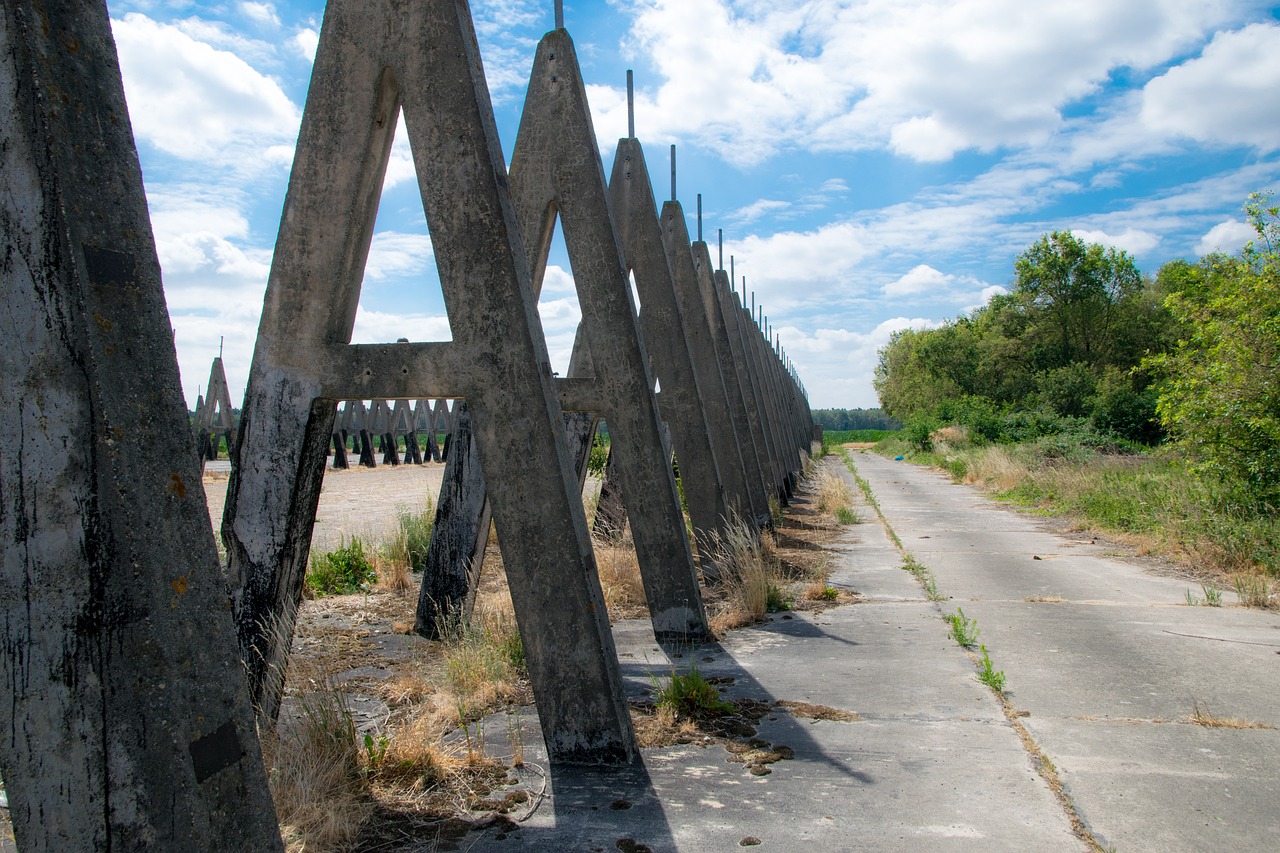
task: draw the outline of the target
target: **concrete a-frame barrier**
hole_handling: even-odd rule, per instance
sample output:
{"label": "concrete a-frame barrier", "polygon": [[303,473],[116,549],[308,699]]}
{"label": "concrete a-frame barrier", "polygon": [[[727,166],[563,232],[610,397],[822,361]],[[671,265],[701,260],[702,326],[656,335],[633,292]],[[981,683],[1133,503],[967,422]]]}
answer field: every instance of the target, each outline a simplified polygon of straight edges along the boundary
{"label": "concrete a-frame barrier", "polygon": [[[557,382],[563,409],[580,414],[566,416],[570,454],[579,458],[576,472],[580,486],[596,417],[605,417],[618,458],[618,470],[655,635],[661,640],[700,640],[708,633],[698,582],[653,390],[654,381],[640,333],[621,250],[614,225],[598,149],[572,39],[563,28],[548,32],[538,44],[512,160],[510,186],[534,279],[535,296],[540,289],[557,217],[561,220],[583,316],[568,377]],[[461,556],[470,541],[477,547],[465,566],[440,564],[429,555],[415,626],[422,633],[433,632],[434,611],[459,606],[461,588],[456,582],[470,569],[472,585],[483,554],[483,494],[443,492],[438,518],[451,528],[433,536]],[[459,472],[445,477],[450,483],[492,480]]]}
{"label": "concrete a-frame barrier", "polygon": [[566,408],[598,414],[607,421],[654,630],[660,640],[698,640],[708,636],[705,615],[670,460],[662,440],[662,424],[654,394],[654,381],[633,305],[626,267],[611,212],[605,178],[573,42],[566,29],[546,33],[537,49],[510,170],[511,188],[535,281],[540,281],[546,265],[557,214],[562,225],[582,313],[581,325],[590,357],[591,379],[572,377],[562,381],[579,401],[564,400]]}
{"label": "concrete a-frame barrier", "polygon": [[756,446],[762,480],[767,495],[784,502],[786,498],[781,469],[780,458],[765,411],[762,382],[743,330],[740,326],[736,300],[731,294],[727,273],[722,268],[712,274],[712,298],[718,302],[718,309],[723,319],[734,363],[738,370],[749,427]]}
{"label": "concrete a-frame barrier", "polygon": [[[554,762],[615,763],[631,761],[635,742],[583,510],[567,452],[556,392],[469,11],[452,1],[335,0],[327,5],[274,258],[241,422],[240,459],[229,485],[223,531],[243,652],[263,718],[274,719],[302,585],[336,399],[466,398],[491,491],[490,497],[545,742]],[[401,109],[407,127],[453,337],[450,343],[349,344],[390,147]]]}
{"label": "concrete a-frame barrier", "polygon": [[107,10],[103,2],[6,2],[0,12],[0,252],[0,400],[0,644],[0,761],[17,845],[21,850],[72,853],[108,850],[282,850],[204,499],[195,445],[182,395],[173,338]]}
{"label": "concrete a-frame barrier", "polygon": [[661,408],[670,430],[703,571],[710,577],[718,576],[711,554],[716,540],[725,537],[731,518],[714,446],[716,439],[707,419],[706,406],[691,353],[687,329],[663,243],[653,192],[641,144],[636,138],[619,139],[609,189],[616,228],[640,298],[640,326],[653,369],[661,385]]}
{"label": "concrete a-frame barrier", "polygon": [[203,470],[203,462],[215,459],[220,439],[226,438],[229,457],[234,460],[235,425],[232,410],[232,406],[222,358],[218,355],[212,362],[206,396],[202,404],[197,407],[196,424],[198,452]]}
{"label": "concrete a-frame barrier", "polygon": [[753,522],[769,512],[767,504],[760,505],[760,489],[749,489],[740,437],[733,418],[729,395],[729,385],[723,372],[715,328],[702,296],[690,246],[687,224],[680,203],[674,199],[664,203],[660,220],[663,243],[681,312],[685,322],[686,338],[705,405],[704,409],[712,436],[712,445],[731,514]]}
{"label": "concrete a-frame barrier", "polygon": [[756,525],[769,526],[772,522],[765,476],[761,456],[766,451],[761,446],[761,439],[749,416],[748,401],[739,354],[730,338],[727,324],[717,292],[708,246],[699,239],[690,245],[698,292],[714,339],[721,373],[724,379],[728,408],[735,433],[738,437],[745,477],[745,487],[749,495]]}

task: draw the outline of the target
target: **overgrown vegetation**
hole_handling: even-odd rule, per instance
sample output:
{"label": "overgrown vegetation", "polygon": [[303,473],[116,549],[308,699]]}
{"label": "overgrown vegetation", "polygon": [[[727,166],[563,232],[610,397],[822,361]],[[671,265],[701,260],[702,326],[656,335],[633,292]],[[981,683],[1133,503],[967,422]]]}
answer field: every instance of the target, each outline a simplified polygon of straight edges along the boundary
{"label": "overgrown vegetation", "polygon": [[684,719],[699,720],[733,711],[734,706],[720,697],[716,688],[699,673],[696,662],[691,661],[687,673],[677,672],[674,667],[669,678],[665,679],[654,678],[654,699],[660,715],[665,715],[667,724],[675,724]]}
{"label": "overgrown vegetation", "polygon": [[307,589],[315,596],[348,594],[366,589],[378,579],[370,554],[366,552],[363,539],[353,536],[337,549],[323,554],[312,560],[305,579]]}
{"label": "overgrown vegetation", "polygon": [[1095,529],[1130,538],[1143,551],[1171,555],[1210,573],[1231,576],[1253,607],[1275,604],[1280,562],[1280,383],[1280,211],[1266,194],[1255,194],[1246,209],[1259,237],[1236,256],[1210,255],[1195,263],[1173,261],[1145,280],[1124,252],[1088,244],[1064,232],[1044,236],[1018,258],[1012,292],[940,328],[899,332],[882,352],[875,381],[886,413],[904,419],[904,429],[879,443],[877,451],[939,466],[959,481],[983,483],[1007,499],[1041,511],[1078,517]]}

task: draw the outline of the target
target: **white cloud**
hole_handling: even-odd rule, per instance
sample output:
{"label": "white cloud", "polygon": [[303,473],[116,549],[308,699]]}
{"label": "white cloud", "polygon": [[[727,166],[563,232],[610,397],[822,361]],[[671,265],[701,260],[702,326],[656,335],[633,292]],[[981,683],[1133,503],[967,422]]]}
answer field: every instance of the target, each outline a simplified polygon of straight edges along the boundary
{"label": "white cloud", "polygon": [[432,342],[453,340],[447,316],[412,313],[392,313],[366,309],[362,303],[358,308],[351,343],[381,343],[392,342],[404,337],[416,342]]}
{"label": "white cloud", "polygon": [[1234,219],[1228,219],[1214,226],[1202,237],[1196,246],[1195,252],[1201,256],[1217,252],[1232,254],[1257,237],[1256,231],[1249,223]]}
{"label": "white cloud", "polygon": [[1268,152],[1280,148],[1280,100],[1275,95],[1280,89],[1280,25],[1260,22],[1236,31],[1218,33],[1199,56],[1173,68],[1163,75],[1150,81],[1143,90],[1141,118],[1152,129],[1210,143],[1253,146]]}
{"label": "white cloud", "polygon": [[926,264],[920,264],[898,279],[884,286],[884,296],[893,297],[943,290],[955,277],[946,275]]}
{"label": "white cloud", "polygon": [[852,331],[844,328],[818,327],[811,332],[794,325],[785,325],[778,330],[788,354],[795,362],[810,394],[810,405],[815,408],[834,407],[874,407],[880,405],[873,392],[871,382],[879,351],[887,344],[894,333],[906,329],[936,328],[940,322],[924,318],[899,317],[885,319],[867,332]]}
{"label": "white cloud", "polygon": [[365,281],[415,275],[434,268],[434,257],[430,235],[385,231],[374,233],[365,270]]}
{"label": "white cloud", "polygon": [[271,146],[292,143],[296,138],[301,113],[277,83],[234,54],[195,40],[174,26],[162,24],[135,12],[113,23],[135,136],[178,158],[235,166],[261,157]]}
{"label": "white cloud", "polygon": [[788,202],[770,199],[761,199],[744,207],[732,212],[725,217],[729,223],[748,224],[772,213],[784,211],[792,205]]}
{"label": "white cloud", "polygon": [[238,7],[244,15],[255,23],[275,28],[280,27],[280,21],[273,4],[258,2],[241,2]]}
{"label": "white cloud", "polygon": [[[641,80],[636,103],[637,122],[645,139],[665,142],[668,137],[690,137],[734,163],[754,163],[788,148],[840,151],[887,147],[904,156],[927,161],[946,160],[960,150],[1019,147],[1043,141],[1061,127],[1063,107],[1098,91],[1115,68],[1153,68],[1198,42],[1205,28],[1225,21],[1232,4],[1223,2],[1188,4],[1174,0],[1082,0],[1069,4],[1028,6],[1023,0],[983,0],[958,4],[945,0],[874,0],[864,3],[730,3],[725,0],[632,0],[635,17],[625,45],[658,71],[657,85]],[[609,99],[590,94],[602,140],[625,132],[625,102],[618,85]]]}
{"label": "white cloud", "polygon": [[1160,237],[1148,231],[1129,228],[1117,235],[1111,234],[1101,230],[1089,230],[1073,229],[1072,233],[1075,237],[1088,243],[1094,243],[1110,246],[1136,256],[1145,254],[1155,248],[1160,242]]}
{"label": "white cloud", "polygon": [[300,30],[291,38],[290,43],[299,54],[310,62],[314,62],[316,52],[318,45],[319,33],[314,29],[308,27]]}

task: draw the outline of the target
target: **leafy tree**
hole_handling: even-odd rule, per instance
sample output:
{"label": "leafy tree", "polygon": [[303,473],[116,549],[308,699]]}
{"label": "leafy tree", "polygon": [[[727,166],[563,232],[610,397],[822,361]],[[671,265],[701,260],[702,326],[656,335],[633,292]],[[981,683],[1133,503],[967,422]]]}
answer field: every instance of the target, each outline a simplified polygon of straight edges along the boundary
{"label": "leafy tree", "polygon": [[1054,232],[1043,237],[1024,252],[1015,263],[1016,281],[1014,295],[1035,313],[1041,336],[1039,343],[1053,354],[1051,367],[1064,367],[1075,362],[1091,365],[1109,363],[1115,349],[1113,331],[1121,312],[1119,306],[1142,289],[1142,277],[1128,254],[1115,248],[1086,243],[1067,232]]}
{"label": "leafy tree", "polygon": [[1166,301],[1181,334],[1172,352],[1149,359],[1148,365],[1164,373],[1157,407],[1163,423],[1198,460],[1200,467],[1240,485],[1247,497],[1258,504],[1280,505],[1280,250],[1280,208],[1272,204],[1271,194],[1253,194],[1246,210],[1259,237],[1233,258],[1218,255],[1206,257],[1196,271],[1181,267],[1170,272],[1176,286]]}

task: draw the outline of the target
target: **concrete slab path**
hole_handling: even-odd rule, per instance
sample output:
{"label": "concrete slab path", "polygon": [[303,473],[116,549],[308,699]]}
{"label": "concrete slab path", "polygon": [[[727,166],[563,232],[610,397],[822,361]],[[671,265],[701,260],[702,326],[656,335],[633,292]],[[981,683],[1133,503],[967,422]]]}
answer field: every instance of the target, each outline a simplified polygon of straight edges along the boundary
{"label": "concrete slab path", "polygon": [[[1204,597],[1198,583],[1157,575],[1115,556],[1112,545],[1054,534],[1042,519],[997,506],[973,488],[953,484],[936,472],[862,452],[852,457],[860,475],[870,484],[886,520],[915,558],[933,571],[939,590],[952,599],[943,608],[975,620],[996,667],[1006,672],[1008,700],[1035,741],[1056,766],[1079,816],[1103,848],[1124,851],[1275,851],[1280,846],[1280,705],[1280,615],[1234,606],[1234,594],[1224,593],[1224,607],[1187,606],[1187,592]],[[1198,708],[1212,716],[1270,728],[1205,727],[1191,722]]]}
{"label": "concrete slab path", "polygon": [[[640,621],[614,627],[629,692],[637,696],[693,658],[703,676],[733,679],[727,697],[806,702],[856,712],[858,722],[812,721],[777,707],[759,725],[758,739],[795,750],[795,759],[770,765],[770,775],[754,776],[717,743],[643,750],[642,763],[628,771],[557,771],[547,779],[534,719],[522,720],[528,786],[545,794],[514,828],[496,826],[461,843],[470,850],[709,851],[738,849],[836,851],[1045,851],[1097,849],[1072,833],[1075,816],[1101,848],[1122,851],[1272,851],[1280,837],[1280,730],[1206,728],[1188,721],[1197,704],[1218,716],[1280,726],[1275,699],[1280,682],[1280,617],[1236,607],[1187,607],[1186,582],[1153,575],[1108,553],[1108,546],[1057,536],[1039,519],[1011,511],[933,472],[865,453],[852,459],[874,494],[888,525],[882,527],[837,456],[822,463],[853,486],[865,523],[849,526],[835,546],[833,585],[858,591],[861,601],[819,613],[773,614],[766,624],[733,632],[721,643],[667,656]],[[942,616],[959,608],[978,625],[981,641],[1007,679],[1007,707],[977,679],[974,661],[950,637]],[[945,601],[928,601],[887,531],[932,572]],[[1038,751],[1054,764],[1067,797],[1058,797],[1039,770]],[[487,725],[495,741],[508,723],[492,718]]]}

